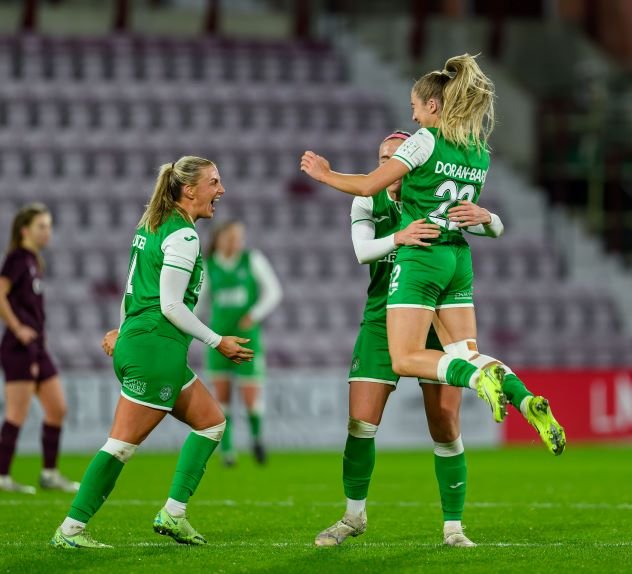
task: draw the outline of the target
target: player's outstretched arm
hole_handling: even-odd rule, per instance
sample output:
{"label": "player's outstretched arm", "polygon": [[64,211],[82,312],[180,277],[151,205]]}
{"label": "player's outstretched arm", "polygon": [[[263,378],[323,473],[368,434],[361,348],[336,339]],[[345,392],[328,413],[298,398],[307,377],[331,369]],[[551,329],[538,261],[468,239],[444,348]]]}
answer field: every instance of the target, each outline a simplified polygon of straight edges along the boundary
{"label": "player's outstretched arm", "polygon": [[356,222],[352,227],[352,238],[355,254],[360,264],[368,264],[381,259],[399,247],[404,245],[415,246],[427,246],[432,245],[423,240],[436,238],[440,235],[439,226],[435,224],[429,224],[423,219],[411,223],[404,229],[383,238],[375,239],[375,226],[371,221],[365,220]]}
{"label": "player's outstretched arm", "polygon": [[341,191],[355,196],[368,197],[375,195],[402,177],[410,170],[398,160],[390,160],[368,174],[344,174],[332,171],[329,162],[323,157],[318,155],[311,151],[306,151],[302,157],[300,169],[316,180]]}

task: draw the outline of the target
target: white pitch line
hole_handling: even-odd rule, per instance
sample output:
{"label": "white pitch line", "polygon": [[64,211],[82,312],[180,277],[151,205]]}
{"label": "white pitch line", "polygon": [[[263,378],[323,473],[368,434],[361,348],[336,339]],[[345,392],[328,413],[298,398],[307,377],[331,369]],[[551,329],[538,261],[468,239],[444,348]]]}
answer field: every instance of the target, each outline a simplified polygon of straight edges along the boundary
{"label": "white pitch line", "polygon": [[[510,548],[568,548],[585,547],[600,548],[632,547],[632,541],[622,542],[597,542],[578,541],[574,542],[538,543],[477,543],[477,547]],[[312,543],[298,542],[245,542],[230,542],[210,543],[205,547],[210,550],[221,548],[255,548],[259,549],[270,548],[316,548]],[[409,542],[355,542],[352,547],[365,548],[444,548],[442,543],[428,543],[411,541]],[[187,546],[180,546],[173,542],[158,543],[146,542],[117,544],[113,548],[121,548],[168,547],[177,548],[192,548]],[[35,547],[46,546],[45,542],[23,542],[0,541],[0,547]]]}
{"label": "white pitch line", "polygon": [[[474,501],[465,503],[468,508],[510,508],[514,507],[544,509],[602,510],[632,510],[632,503],[616,503],[584,502],[563,503],[543,502],[496,502]],[[197,500],[192,503],[193,506],[212,507],[268,507],[273,508],[302,506],[325,507],[344,507],[344,502],[322,501],[313,501],[303,504],[298,504],[293,500],[266,501],[222,499],[224,500]],[[58,499],[49,500],[25,497],[20,499],[0,499],[0,506],[67,506],[71,500],[66,501]],[[388,502],[369,500],[368,505],[374,507],[425,508],[436,508],[440,506],[439,502],[408,501]],[[160,506],[164,505],[164,499],[151,500],[147,499],[117,499],[106,502],[108,506]]]}

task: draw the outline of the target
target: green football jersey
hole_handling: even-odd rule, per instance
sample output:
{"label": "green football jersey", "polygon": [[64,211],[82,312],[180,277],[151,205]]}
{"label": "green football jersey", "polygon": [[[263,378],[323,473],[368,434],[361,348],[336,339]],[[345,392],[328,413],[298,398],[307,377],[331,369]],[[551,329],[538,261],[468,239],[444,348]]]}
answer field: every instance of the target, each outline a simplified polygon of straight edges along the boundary
{"label": "green football jersey", "polygon": [[[455,222],[449,221],[447,211],[464,199],[477,204],[490,164],[489,152],[485,149],[478,150],[474,145],[467,148],[454,145],[437,134],[437,128],[422,128],[402,144],[393,156],[407,166],[411,170],[403,177],[402,190],[402,229],[414,221],[425,218],[428,223],[435,223],[440,226],[441,234],[433,243],[451,243],[462,244],[466,243],[461,230]],[[419,247],[406,247],[400,250],[415,252]]]}
{"label": "green football jersey", "polygon": [[[351,211],[352,225],[358,222],[367,220],[373,222],[375,229],[375,239],[384,238],[400,230],[401,214],[401,203],[394,201],[385,189],[372,197],[359,197],[354,200]],[[386,324],[386,303],[391,272],[397,252],[395,249],[381,260],[370,263],[370,281],[363,319],[366,322]]]}
{"label": "green football jersey", "polygon": [[194,224],[175,211],[167,220],[152,233],[143,228],[137,229],[131,248],[129,269],[124,302],[125,306],[125,319],[121,328],[121,334],[133,334],[145,332],[174,339],[188,346],[192,340],[191,336],[182,332],[162,314],[160,304],[160,275],[163,266],[172,267],[190,273],[190,278],[183,302],[191,311],[196,306],[203,280],[203,263],[200,251],[200,243]]}
{"label": "green football jersey", "polygon": [[[251,267],[251,255],[250,251],[244,251],[236,261],[230,265],[223,262],[216,256],[209,257],[206,262],[207,270],[211,291],[211,328],[215,331],[221,333],[233,333],[242,334],[237,327],[241,318],[246,315],[256,302],[259,296],[259,288]],[[249,329],[248,334],[253,335],[253,329]],[[258,330],[258,324],[253,328]]]}

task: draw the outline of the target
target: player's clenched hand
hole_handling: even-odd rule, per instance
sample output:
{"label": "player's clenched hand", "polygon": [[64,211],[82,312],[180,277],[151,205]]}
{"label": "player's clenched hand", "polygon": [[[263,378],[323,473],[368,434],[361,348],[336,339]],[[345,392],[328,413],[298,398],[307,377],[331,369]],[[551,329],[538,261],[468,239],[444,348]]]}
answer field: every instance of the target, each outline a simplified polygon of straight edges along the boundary
{"label": "player's clenched hand", "polygon": [[21,324],[15,329],[14,333],[15,337],[23,344],[21,345],[27,346],[38,338],[38,333],[33,329],[27,325]]}
{"label": "player's clenched hand", "polygon": [[311,151],[306,151],[303,155],[301,159],[300,169],[314,179],[321,182],[323,181],[327,173],[331,171],[329,162],[323,157],[318,155]]}
{"label": "player's clenched hand", "polygon": [[395,242],[396,246],[401,246],[405,245],[414,246],[428,246],[432,244],[422,241],[425,239],[434,239],[440,236],[440,229],[438,225],[426,222],[425,218],[411,222],[405,229],[395,233]]}
{"label": "player's clenched hand", "polygon": [[481,224],[485,225],[491,223],[492,219],[489,211],[469,201],[460,201],[458,205],[449,209],[448,214],[449,219],[457,224],[461,228]]}
{"label": "player's clenched hand", "polygon": [[241,344],[246,344],[251,340],[234,336],[223,336],[220,343],[216,348],[220,353],[235,363],[239,364],[243,362],[250,362],[254,355],[254,351],[250,349],[241,346]]}
{"label": "player's clenched hand", "polygon": [[104,351],[108,356],[112,356],[113,354],[117,338],[118,338],[119,330],[115,329],[107,332],[102,341],[102,347]]}

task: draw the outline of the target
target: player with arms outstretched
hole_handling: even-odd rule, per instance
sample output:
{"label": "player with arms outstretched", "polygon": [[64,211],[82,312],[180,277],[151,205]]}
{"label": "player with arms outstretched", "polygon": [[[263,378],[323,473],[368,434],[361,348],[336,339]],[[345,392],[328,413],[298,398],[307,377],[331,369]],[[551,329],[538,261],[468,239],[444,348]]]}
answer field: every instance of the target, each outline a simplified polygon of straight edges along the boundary
{"label": "player with arms outstretched", "polygon": [[[318,535],[315,542],[317,546],[331,546],[341,544],[347,537],[362,534],[367,527],[366,504],[370,480],[375,462],[375,438],[387,400],[400,378],[392,369],[388,348],[386,325],[386,306],[390,277],[397,250],[405,245],[428,246],[427,241],[439,237],[439,226],[416,220],[401,230],[401,179],[376,195],[368,198],[355,197],[351,211],[352,235],[355,252],[360,264],[370,264],[370,282],[363,320],[354,350],[349,377],[349,414],[348,433],[343,460],[343,482],[347,505],[344,518]],[[475,546],[463,533],[461,522],[466,492],[467,472],[460,425],[461,388],[420,381],[429,429],[434,445],[435,472],[439,487],[444,521],[444,543],[453,546]],[[469,233],[498,237],[503,233],[503,226],[498,216],[469,202],[463,202],[454,210],[466,220],[461,224]],[[386,137],[379,146],[379,165],[389,160],[410,134],[398,130]],[[444,350],[432,326],[425,347],[431,349]]]}
{"label": "player with arms outstretched", "polygon": [[[440,236],[428,246],[404,246],[398,251],[390,281],[387,308],[388,345],[394,372],[402,376],[413,376],[455,386],[473,388],[491,408],[495,420],[500,423],[506,414],[505,403],[508,398],[536,429],[549,450],[557,456],[563,452],[566,442],[564,430],[552,415],[548,401],[542,397],[533,397],[510,368],[491,356],[479,354],[476,342],[476,323],[473,301],[473,274],[470,250],[459,226],[462,215],[457,213],[455,222],[447,213],[462,201],[477,202],[486,177],[490,161],[487,140],[493,128],[494,87],[472,56],[466,54],[448,59],[443,70],[428,73],[414,84],[411,95],[413,118],[422,128],[399,147],[392,158],[367,175],[342,174],[332,171],[327,160],[308,150],[302,157],[301,169],[317,180],[349,194],[366,197],[374,196],[402,177],[402,229],[421,218],[440,226]],[[452,352],[446,353],[426,348],[426,341],[435,313],[453,343]]]}
{"label": "player with arms outstretched", "polygon": [[199,485],[209,458],[221,440],[225,422],[221,409],[187,363],[188,347],[194,337],[236,362],[250,361],[254,353],[240,345],[248,340],[231,336],[220,336],[205,325],[192,313],[203,281],[203,268],[199,239],[195,227],[196,219],[213,217],[215,201],[225,193],[218,169],[210,160],[186,155],[174,163],[161,166],[154,193],[137,229],[132,243],[128,278],[121,310],[121,330],[108,332],[103,342],[104,351],[114,356],[114,368],[121,385],[121,393],[109,438],[90,464],[68,515],[54,535],[51,545],[61,548],[103,548],[108,546],[94,540],[85,530],[86,524],[99,509],[112,490],[123,467],[143,441],[168,413],[193,428],[181,450],[166,504],[158,513],[153,524],[154,530],[184,544],[206,544],[205,538],[191,526],[186,517],[187,502]]}

